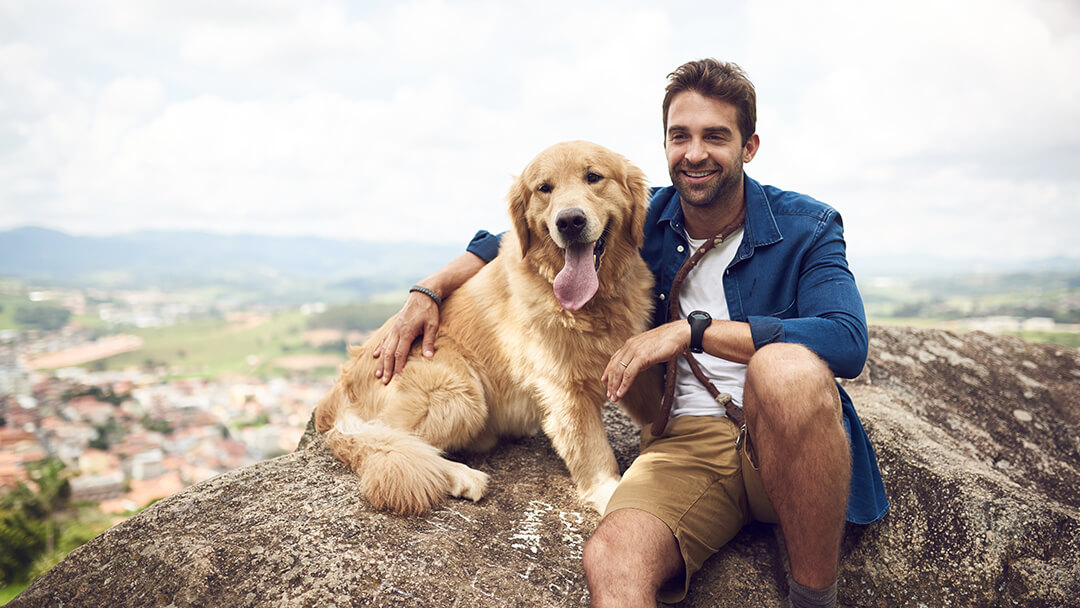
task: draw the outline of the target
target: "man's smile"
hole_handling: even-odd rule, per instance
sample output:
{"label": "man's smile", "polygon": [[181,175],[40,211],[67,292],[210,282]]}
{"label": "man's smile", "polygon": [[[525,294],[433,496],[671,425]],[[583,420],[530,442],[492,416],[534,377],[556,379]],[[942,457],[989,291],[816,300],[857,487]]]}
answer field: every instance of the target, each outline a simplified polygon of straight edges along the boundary
{"label": "man's smile", "polygon": [[709,169],[705,170],[699,169],[695,170],[683,169],[681,172],[684,177],[685,178],[692,183],[694,182],[705,181],[714,176],[720,173],[720,169]]}

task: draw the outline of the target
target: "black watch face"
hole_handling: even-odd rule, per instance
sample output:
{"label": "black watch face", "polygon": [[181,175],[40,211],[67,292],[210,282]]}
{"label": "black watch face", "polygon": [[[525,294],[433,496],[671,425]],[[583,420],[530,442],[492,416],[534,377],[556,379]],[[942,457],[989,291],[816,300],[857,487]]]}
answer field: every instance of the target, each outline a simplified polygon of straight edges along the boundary
{"label": "black watch face", "polygon": [[695,320],[704,320],[710,318],[708,314],[700,311],[694,311],[690,313],[689,318]]}

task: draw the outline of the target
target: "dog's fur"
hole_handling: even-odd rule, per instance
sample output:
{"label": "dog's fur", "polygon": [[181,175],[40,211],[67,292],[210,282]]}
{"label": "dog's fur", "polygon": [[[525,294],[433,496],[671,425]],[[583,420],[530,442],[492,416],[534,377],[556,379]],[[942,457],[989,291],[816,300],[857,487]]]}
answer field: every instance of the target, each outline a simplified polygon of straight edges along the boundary
{"label": "dog's fur", "polygon": [[[488,475],[440,456],[443,450],[483,451],[492,447],[500,436],[523,436],[542,428],[566,464],[582,498],[602,513],[620,477],[602,424],[601,410],[606,400],[601,377],[610,357],[630,336],[645,330],[651,315],[653,276],[639,255],[648,195],[643,173],[619,155],[597,145],[581,141],[558,144],[540,153],[516,180],[508,196],[514,231],[503,236],[499,255],[444,302],[434,358],[424,359],[415,343],[406,367],[386,386],[374,376],[377,362],[372,356],[394,318],[359,348],[353,348],[333,389],[317,406],[314,421],[333,453],[361,476],[363,491],[374,507],[415,515],[443,502],[447,494],[479,500],[485,491]],[[557,298],[556,277],[564,265],[567,246],[590,254],[603,233],[595,296],[563,306]],[[639,423],[652,419],[660,397],[656,378],[643,376],[621,403]]]}

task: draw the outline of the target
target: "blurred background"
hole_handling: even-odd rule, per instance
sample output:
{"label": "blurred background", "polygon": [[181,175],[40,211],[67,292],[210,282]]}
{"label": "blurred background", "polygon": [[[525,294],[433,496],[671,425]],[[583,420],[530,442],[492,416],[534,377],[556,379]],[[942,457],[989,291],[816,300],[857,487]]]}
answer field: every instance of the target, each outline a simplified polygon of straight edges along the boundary
{"label": "blurred background", "polygon": [[708,56],[740,63],[757,87],[761,151],[745,171],[763,183],[809,194],[839,209],[870,322],[1003,332],[1077,348],[1080,344],[1080,10],[1072,0],[914,0],[903,3],[852,1],[574,2],[267,0],[115,1],[0,0],[0,586],[3,602],[70,550],[153,501],[220,472],[293,450],[316,401],[331,385],[346,350],[398,309],[408,286],[460,252],[477,229],[508,229],[504,198],[513,177],[540,149],[562,140],[587,139],[617,150],[644,169],[653,185],[668,185],[660,115],[665,76],[684,61]]}

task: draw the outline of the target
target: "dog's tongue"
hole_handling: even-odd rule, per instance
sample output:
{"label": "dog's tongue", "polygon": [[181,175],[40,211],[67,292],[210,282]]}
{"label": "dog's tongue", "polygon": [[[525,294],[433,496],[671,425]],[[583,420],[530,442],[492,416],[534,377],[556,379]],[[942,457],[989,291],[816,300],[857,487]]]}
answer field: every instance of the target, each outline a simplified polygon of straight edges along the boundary
{"label": "dog's tongue", "polygon": [[564,309],[575,311],[579,309],[594,296],[599,286],[593,258],[593,243],[586,244],[574,243],[567,247],[565,255],[565,264],[554,280],[553,287],[556,298]]}

